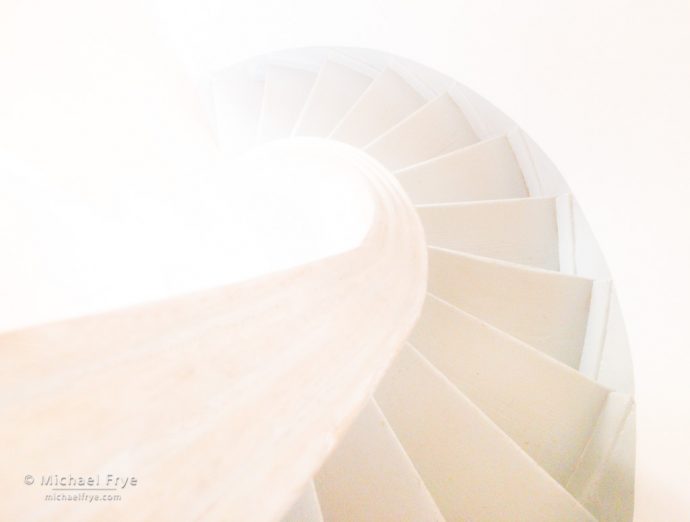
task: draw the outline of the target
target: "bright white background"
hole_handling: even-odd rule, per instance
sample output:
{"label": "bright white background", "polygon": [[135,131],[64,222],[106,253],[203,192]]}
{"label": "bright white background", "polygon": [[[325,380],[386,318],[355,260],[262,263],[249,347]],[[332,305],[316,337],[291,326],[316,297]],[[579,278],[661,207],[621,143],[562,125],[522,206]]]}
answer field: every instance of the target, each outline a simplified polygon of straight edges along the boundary
{"label": "bright white background", "polygon": [[[424,63],[466,83],[517,121],[552,157],[572,187],[598,237],[615,278],[631,338],[636,375],[639,425],[637,521],[689,521],[690,515],[690,209],[690,3],[686,0],[645,1],[601,0],[446,1],[442,0],[255,1],[205,0],[184,1],[0,0],[0,232],[12,241],[0,245],[0,297],[3,328],[126,302],[136,294],[146,299],[174,288],[212,283],[207,271],[199,270],[197,260],[229,253],[210,239],[195,239],[195,227],[170,210],[184,204],[176,195],[195,190],[188,180],[191,172],[211,181],[217,158],[197,88],[208,71],[257,52],[299,45],[353,45],[383,49]],[[165,276],[183,266],[193,273],[186,282],[170,282]],[[266,268],[249,266],[247,258],[236,262],[235,273],[247,276]],[[181,226],[180,236],[158,237],[157,230],[175,230]],[[42,248],[41,256],[17,258],[16,252],[35,252]],[[53,240],[37,247],[30,233]],[[190,255],[185,241],[195,242],[199,258]],[[250,252],[262,252],[266,245],[248,245]],[[155,252],[169,252],[167,259],[155,259]],[[204,199],[204,191],[193,194],[197,203]]]}

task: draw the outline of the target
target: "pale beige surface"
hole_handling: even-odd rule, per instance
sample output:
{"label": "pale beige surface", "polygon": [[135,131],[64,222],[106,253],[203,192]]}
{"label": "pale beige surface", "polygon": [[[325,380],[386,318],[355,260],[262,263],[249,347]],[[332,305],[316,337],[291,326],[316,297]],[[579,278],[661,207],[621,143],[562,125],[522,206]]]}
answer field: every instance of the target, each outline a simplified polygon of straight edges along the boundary
{"label": "pale beige surface", "polygon": [[316,79],[316,74],[310,71],[279,65],[270,64],[265,67],[265,77],[261,111],[258,126],[258,141],[265,142],[275,139],[288,137],[291,133]]}
{"label": "pale beige surface", "polygon": [[578,367],[587,326],[592,280],[522,266],[429,247],[429,291],[459,308],[520,339],[549,355],[573,367]]}
{"label": "pale beige surface", "polygon": [[629,501],[634,495],[635,437],[635,404],[628,395],[615,392],[611,392],[608,396],[591,437],[577,468],[570,477],[566,487],[574,495],[602,521],[626,521],[632,519],[633,503]]}
{"label": "pale beige surface", "polygon": [[[421,227],[413,209],[388,173],[364,156],[354,154],[347,146],[309,143],[278,147],[271,152],[294,162],[320,153],[351,166],[353,175],[366,178],[377,208],[368,237],[355,250],[263,279],[131,310],[32,328],[0,336],[0,352],[4,360],[2,385],[4,401],[0,410],[0,448],[3,466],[0,484],[6,496],[0,507],[1,520],[19,520],[27,512],[55,520],[191,520],[202,515],[209,520],[274,520],[290,506],[357,413],[405,339],[419,313],[425,289],[426,261]],[[21,479],[28,473],[70,473],[119,473],[137,476],[142,487],[128,492],[125,502],[96,504],[42,503],[41,489],[24,486]]]}
{"label": "pale beige surface", "polygon": [[264,79],[251,64],[243,63],[218,73],[212,83],[213,102],[212,112],[219,142],[225,148],[233,153],[241,152],[254,145],[258,131],[258,120],[261,109],[264,91]]}
{"label": "pale beige surface", "polygon": [[444,203],[454,203],[464,201],[491,200],[528,197],[529,193],[521,169],[506,137],[503,136],[475,144],[404,169],[397,172],[397,177],[415,204]]}
{"label": "pale beige surface", "polygon": [[382,381],[375,395],[378,403],[447,520],[476,521],[589,521],[595,520],[568,492],[541,468],[442,375],[410,347],[406,346]]}
{"label": "pale beige surface", "polygon": [[328,136],[342,118],[372,82],[372,77],[333,60],[329,60],[323,65],[318,74],[311,91],[305,103],[295,127],[294,134],[300,136]]}
{"label": "pale beige surface", "polygon": [[[58,422],[64,432],[30,458],[63,462],[66,453],[81,467],[106,459],[105,470],[123,472],[138,465],[157,499],[185,480],[179,462],[212,462],[212,476],[202,475],[198,466],[191,472],[197,498],[184,507],[182,497],[169,505],[146,508],[141,493],[119,510],[86,514],[105,519],[139,508],[136,517],[251,517],[261,520],[283,516],[319,518],[321,499],[326,519],[441,519],[427,486],[445,514],[487,522],[512,516],[532,520],[589,518],[580,498],[597,514],[628,515],[631,499],[632,460],[626,457],[634,439],[623,437],[623,416],[608,392],[550,357],[556,357],[595,379],[609,325],[609,282],[561,274],[553,269],[575,272],[575,237],[588,239],[586,224],[575,233],[570,196],[545,199],[506,199],[506,194],[525,190],[534,196],[564,185],[537,148],[520,146],[512,123],[493,115],[485,102],[458,85],[409,114],[361,152],[348,146],[301,138],[256,148],[241,165],[240,173],[253,180],[266,169],[285,175],[269,184],[295,206],[311,187],[292,188],[303,171],[309,173],[316,188],[325,179],[337,187],[339,174],[373,198],[375,210],[368,236],[360,248],[269,278],[133,310],[19,332],[5,338],[16,347],[34,345],[8,369],[6,417],[11,425],[48,432]],[[412,64],[384,102],[376,91],[395,77],[385,72],[367,88],[357,70],[327,61],[325,48],[266,56],[241,71],[237,89],[231,75],[221,75],[220,112],[224,127],[236,132],[256,115],[260,141],[293,134],[302,120],[326,127],[376,102],[384,109],[369,114],[372,133],[387,121],[386,110],[411,91],[444,93],[448,79]],[[391,169],[419,162],[398,173],[437,191],[426,194],[432,199],[458,195],[458,204],[420,207],[430,246],[431,289],[461,308],[428,306],[415,339],[429,361],[412,348],[412,371],[387,373],[381,393],[385,417],[372,403],[349,433],[344,428],[364,404],[412,324],[425,276],[423,235],[409,201],[371,153]],[[229,97],[243,98],[251,88],[262,89],[261,109],[237,114],[228,108]],[[135,336],[103,341],[94,337],[124,323],[140,328]],[[74,458],[75,441],[66,436],[64,428],[81,427],[90,456]],[[41,516],[80,517],[70,507],[46,505]],[[310,219],[317,223],[329,204],[320,187]],[[270,213],[261,183],[249,199]],[[18,444],[20,459],[39,443],[34,435]],[[42,359],[46,338],[60,346],[53,358]],[[96,386],[114,389],[122,373],[131,387],[108,394]],[[295,243],[266,252],[271,256],[292,252]],[[265,237],[255,219],[247,218],[248,230]],[[337,442],[341,445],[318,475],[317,470]],[[489,201],[466,203],[492,191],[500,193]],[[112,346],[117,355],[93,358],[94,343],[100,355]],[[34,385],[41,373],[51,374],[42,388]],[[322,498],[307,484],[315,475]],[[65,410],[61,402],[81,404],[78,411]],[[159,315],[173,313],[176,321],[158,322]],[[583,249],[597,256],[595,244],[585,241]],[[385,63],[372,58],[372,69],[381,71]],[[64,359],[72,355],[76,364],[65,370]],[[618,469],[616,454],[631,467]],[[289,222],[292,208],[276,219]],[[353,223],[364,206],[346,218]],[[575,497],[562,487],[572,482]],[[335,225],[324,234],[341,235]],[[344,185],[336,199],[347,199]],[[443,413],[453,421],[441,426]],[[489,135],[504,136],[478,143]]]}
{"label": "pale beige surface", "polygon": [[597,379],[602,383],[611,388],[632,394],[634,390],[632,361],[629,346],[628,337],[619,303],[616,289],[612,287],[611,296],[611,304],[609,308],[606,334]]}
{"label": "pale beige surface", "polygon": [[575,469],[592,434],[609,392],[573,369],[549,357],[520,341],[442,301],[428,295],[421,317],[408,341],[527,453],[564,486]]}
{"label": "pale beige surface", "polygon": [[[390,3],[372,11],[370,2],[353,1],[338,7],[310,0],[297,9],[290,3],[272,3],[270,13],[260,3],[244,3],[241,17],[222,1],[191,1],[160,4],[156,21],[164,20],[185,59],[201,57],[202,63],[236,59],[270,46],[299,45],[324,38],[355,45],[386,46],[400,53],[418,57],[460,77],[523,122],[566,171],[606,249],[621,284],[623,305],[632,330],[641,398],[642,490],[638,512],[640,520],[685,520],[688,510],[688,419],[677,414],[687,409],[687,350],[685,322],[688,298],[686,218],[687,199],[688,71],[676,65],[688,61],[688,7],[686,2],[621,4],[554,2],[472,2]],[[3,145],[11,134],[34,148],[56,122],[56,148],[75,143],[66,155],[71,160],[86,149],[103,158],[102,151],[84,143],[103,116],[97,113],[88,123],[75,109],[95,84],[74,75],[74,71],[93,71],[105,55],[121,54],[127,61],[108,65],[128,83],[167,89],[173,84],[150,66],[164,62],[159,55],[150,60],[152,21],[141,31],[121,31],[122,23],[148,14],[141,3],[125,1],[107,6],[105,2],[67,2],[51,9],[51,2],[32,3],[25,16],[14,17],[15,2],[9,2],[0,37],[17,59],[4,61],[3,106],[7,108],[59,91],[69,93],[68,103],[55,103],[48,98],[33,111],[4,112]],[[39,59],[30,80],[13,89],[17,71],[25,67],[27,56]],[[108,124],[114,147],[131,120],[126,118]],[[35,4],[47,14],[43,23],[35,17]],[[401,24],[390,24],[392,10],[398,14]],[[117,85],[112,87],[114,98],[123,99]],[[73,140],[75,128],[88,130]],[[282,31],[288,18],[291,22],[290,32]],[[539,24],[530,13],[539,13]]]}
{"label": "pale beige surface", "polygon": [[475,132],[457,103],[446,93],[430,101],[368,145],[365,150],[390,170],[397,170],[471,144],[478,140]]}
{"label": "pale beige surface", "polygon": [[289,511],[281,520],[281,522],[324,522],[319,502],[313,481],[309,481],[302,494]]}
{"label": "pale beige surface", "polygon": [[524,198],[505,200],[419,206],[417,210],[424,227],[427,240],[429,245],[551,270],[559,270],[558,239],[555,198]]}
{"label": "pale beige surface", "polygon": [[418,473],[376,403],[372,401],[366,406],[314,479],[325,520],[335,522],[397,522],[444,521],[442,516]]}
{"label": "pale beige surface", "polygon": [[390,68],[386,68],[370,85],[360,98],[345,115],[331,134],[331,138],[357,146],[363,147],[423,105],[425,98],[403,78]]}

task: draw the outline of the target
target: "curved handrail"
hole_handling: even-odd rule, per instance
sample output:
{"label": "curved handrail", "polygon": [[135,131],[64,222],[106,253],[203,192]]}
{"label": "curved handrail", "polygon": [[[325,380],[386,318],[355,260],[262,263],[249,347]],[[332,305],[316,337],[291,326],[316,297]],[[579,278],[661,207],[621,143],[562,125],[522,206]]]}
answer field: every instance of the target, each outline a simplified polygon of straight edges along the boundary
{"label": "curved handrail", "polygon": [[[0,447],[12,450],[3,457],[1,520],[17,520],[46,495],[60,493],[41,483],[42,475],[100,476],[101,488],[109,475],[136,477],[138,483],[109,493],[122,495],[122,503],[44,502],[39,511],[58,520],[160,520],[183,519],[270,520],[284,512],[329,453],[363,405],[407,337],[420,312],[426,288],[426,251],[422,228],[411,204],[389,171],[364,154],[346,145],[313,140],[277,145],[276,153],[317,151],[349,164],[353,174],[365,178],[374,202],[374,215],[369,232],[359,248],[284,272],[235,285],[109,313],[34,327],[0,336],[1,373],[0,384]],[[32,486],[22,483],[28,474],[35,475]]]}

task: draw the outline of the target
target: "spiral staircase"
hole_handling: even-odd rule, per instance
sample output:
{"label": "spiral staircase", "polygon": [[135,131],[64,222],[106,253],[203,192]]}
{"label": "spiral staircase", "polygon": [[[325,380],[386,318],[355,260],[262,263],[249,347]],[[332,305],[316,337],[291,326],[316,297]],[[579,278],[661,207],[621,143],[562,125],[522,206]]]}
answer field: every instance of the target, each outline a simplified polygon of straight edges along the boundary
{"label": "spiral staircase", "polygon": [[[213,114],[219,143],[228,156],[251,162],[345,172],[361,178],[373,201],[372,224],[359,248],[246,283],[120,311],[0,335],[0,349],[15,353],[3,371],[2,391],[13,395],[3,410],[0,446],[16,448],[6,466],[18,472],[34,466],[67,469],[77,461],[90,469],[134,469],[150,479],[148,489],[117,505],[88,512],[92,520],[373,521],[630,521],[633,513],[635,428],[631,367],[623,323],[609,273],[581,212],[556,169],[534,143],[503,114],[465,87],[416,63],[367,49],[302,49],[265,55],[219,72],[211,84]],[[21,520],[31,493],[26,487],[0,510],[5,519]],[[49,520],[85,520],[84,510],[54,505],[42,508]],[[52,446],[41,452],[39,434],[53,433]],[[40,394],[30,384],[40,377],[51,394]],[[112,394],[124,374],[130,391]],[[60,387],[66,376],[79,376],[69,388]],[[94,351],[109,355],[94,361]],[[162,506],[151,498],[169,498]],[[72,432],[58,432],[67,422]]]}

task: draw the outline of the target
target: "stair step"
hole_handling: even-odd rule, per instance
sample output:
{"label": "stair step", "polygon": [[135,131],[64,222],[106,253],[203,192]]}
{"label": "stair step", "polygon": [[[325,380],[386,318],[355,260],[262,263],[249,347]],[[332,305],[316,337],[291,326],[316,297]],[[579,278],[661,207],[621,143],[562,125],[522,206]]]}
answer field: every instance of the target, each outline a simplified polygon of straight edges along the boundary
{"label": "stair step", "polygon": [[422,206],[417,208],[429,245],[476,255],[552,270],[559,270],[561,264],[559,258],[559,231],[557,215],[557,198],[524,198],[520,199]]}
{"label": "stair step", "polygon": [[321,68],[294,130],[294,135],[327,137],[348,111],[372,82],[372,77],[330,59]]}
{"label": "stair step", "polygon": [[472,316],[429,294],[421,316],[409,340],[411,344],[527,453],[554,478],[564,486],[576,467],[585,449],[609,394],[608,390],[588,379],[573,369],[543,354],[537,350]]}
{"label": "stair step", "polygon": [[441,521],[443,518],[432,498],[377,405],[373,401],[368,403],[315,478],[315,483],[325,519],[331,522],[369,521],[373,522],[422,521]]}
{"label": "stair step", "polygon": [[507,199],[529,197],[529,192],[520,166],[507,137],[502,136],[472,145],[406,168],[395,173],[398,179],[414,204],[452,203],[470,201]]}
{"label": "stair step", "polygon": [[567,489],[600,520],[628,522],[633,519],[634,501],[635,433],[635,406],[631,396],[622,393],[610,392],[589,443],[583,454],[580,464],[568,481]]}
{"label": "stair step", "polygon": [[562,520],[575,521],[594,521],[593,517],[559,484],[439,372],[410,346],[406,345],[382,381],[375,395],[377,401],[391,426],[447,520],[505,521],[526,520],[533,522]]}
{"label": "stair step", "polygon": [[429,246],[428,253],[429,268],[428,291],[439,298],[525,342],[552,357],[576,369],[581,360],[587,329],[593,284],[592,280],[545,270],[529,268],[519,265],[446,250]]}
{"label": "stair step", "polygon": [[604,342],[597,372],[595,376],[596,380],[611,389],[634,395],[633,366],[626,328],[615,288],[611,288]]}
{"label": "stair step", "polygon": [[281,138],[289,137],[302,110],[316,79],[316,74],[305,69],[301,69],[279,65],[270,64],[265,66],[265,79],[258,133],[258,142],[265,142]]}
{"label": "stair step", "polygon": [[449,93],[444,93],[427,103],[367,146],[366,151],[391,170],[398,170],[423,161],[431,159],[442,154],[477,142],[477,136],[460,107]]}
{"label": "stair step", "polygon": [[310,481],[302,494],[289,511],[281,520],[281,522],[324,522],[313,481]]}
{"label": "stair step", "polygon": [[386,68],[373,81],[358,100],[337,125],[331,136],[334,139],[345,142],[358,147],[363,147],[382,134],[419,108],[425,103],[426,99],[399,74],[391,68]]}

